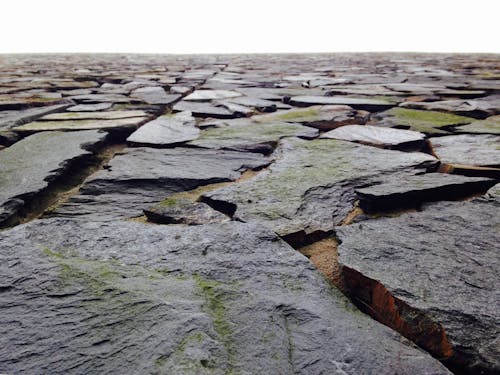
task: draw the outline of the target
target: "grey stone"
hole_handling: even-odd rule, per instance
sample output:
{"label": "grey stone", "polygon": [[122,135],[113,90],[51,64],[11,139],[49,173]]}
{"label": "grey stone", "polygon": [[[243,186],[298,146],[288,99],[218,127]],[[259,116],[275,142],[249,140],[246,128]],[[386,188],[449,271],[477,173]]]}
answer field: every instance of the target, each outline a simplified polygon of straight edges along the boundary
{"label": "grey stone", "polygon": [[228,99],[227,101],[238,104],[255,108],[256,109],[261,112],[274,112],[277,108],[278,103],[268,100],[261,99],[257,98],[244,96]]}
{"label": "grey stone", "polygon": [[455,126],[466,124],[473,122],[473,118],[447,113],[435,111],[410,109],[397,107],[375,115],[373,124],[377,125],[409,129],[431,135],[442,134],[449,134],[448,129]]}
{"label": "grey stone", "polygon": [[61,111],[71,106],[71,104],[57,104],[57,105],[26,109],[17,111],[8,111],[8,115],[0,116],[0,129],[4,130],[9,129],[17,125],[25,124],[45,115],[48,114]]}
{"label": "grey stone", "polygon": [[421,148],[424,145],[425,135],[414,131],[388,128],[366,125],[346,125],[322,134],[321,138],[337,139],[342,140],[351,141],[393,148],[398,147],[402,148],[407,147]]}
{"label": "grey stone", "polygon": [[172,104],[181,98],[181,95],[175,94],[167,94],[164,89],[160,87],[155,86],[153,87],[145,87],[139,88],[131,92],[131,96],[138,98],[149,104],[157,104],[168,105]]}
{"label": "grey stone", "polygon": [[83,131],[70,133],[52,132],[45,132],[32,135],[18,142],[6,149],[0,151],[0,225],[16,219],[15,216],[22,214],[21,210],[54,182],[66,173],[77,163],[85,161],[92,155],[92,151],[105,140],[106,134],[95,131]]}
{"label": "grey stone", "polygon": [[148,117],[133,117],[131,118],[126,118],[106,120],[95,119],[83,120],[67,120],[45,121],[36,121],[20,126],[14,127],[13,130],[17,132],[27,132],[29,133],[34,132],[47,131],[70,130],[82,130],[103,129],[126,128],[135,128],[148,119]]}
{"label": "grey stone", "polygon": [[318,131],[301,125],[282,122],[255,123],[250,120],[246,119],[230,125],[207,129],[202,131],[199,138],[189,143],[195,146],[207,148],[225,149],[241,151],[260,152],[266,154],[273,151],[278,141],[285,137],[299,137],[311,139],[318,136]]}
{"label": "grey stone", "polygon": [[162,224],[178,224],[197,225],[213,223],[219,223],[229,221],[229,217],[218,211],[213,210],[211,207],[204,203],[198,202],[194,202],[188,199],[177,199],[174,195],[157,205],[144,210],[144,213],[149,221]]}
{"label": "grey stone", "polygon": [[202,103],[181,101],[181,102],[175,104],[173,108],[174,111],[189,111],[196,117],[209,118],[232,119],[230,118],[242,117],[227,108],[222,106],[216,106],[210,103]]}
{"label": "grey stone", "polygon": [[138,117],[145,117],[149,115],[146,112],[137,110],[132,111],[111,111],[97,112],[93,111],[87,112],[67,112],[57,113],[45,115],[37,120],[39,121],[47,121],[82,120],[105,120],[120,119]]}
{"label": "grey stone", "polygon": [[98,104],[103,103],[127,103],[138,102],[141,100],[136,99],[120,94],[89,94],[85,95],[80,95],[70,96],[69,98],[77,102],[88,103],[94,103]]}
{"label": "grey stone", "polygon": [[484,178],[479,177],[477,178],[441,173],[425,173],[427,174],[413,175],[408,174],[402,175],[397,175],[368,187],[356,189],[356,193],[360,200],[360,207],[367,212],[373,212],[412,207],[417,207],[424,202],[444,200],[451,200],[465,197],[483,192],[496,183],[494,179]]}
{"label": "grey stone", "polygon": [[266,229],[249,224],[233,223],[196,226],[158,226],[133,222],[87,223],[50,219],[31,223],[0,234],[0,275],[2,315],[0,319],[0,371],[7,373],[157,373],[180,374],[275,373],[318,374],[323,373],[450,374],[441,364],[393,331],[362,314],[340,293],[332,288],[305,258]]}
{"label": "grey stone", "polygon": [[86,112],[101,111],[106,110],[111,108],[112,104],[113,103],[98,103],[96,104],[81,104],[67,108],[66,110],[72,112]]}
{"label": "grey stone", "polygon": [[486,119],[472,122],[471,124],[458,127],[455,130],[460,133],[470,133],[489,134],[500,135],[500,115],[495,116],[491,116]]}
{"label": "grey stone", "polygon": [[53,215],[75,217],[85,220],[103,221],[135,217],[142,215],[142,210],[160,202],[173,193],[190,190],[202,185],[237,180],[245,170],[262,168],[271,162],[268,158],[256,154],[231,151],[222,151],[186,148],[162,149],[138,147],[127,149],[124,153],[113,158],[105,170],[101,170],[87,179],[77,195],[72,196],[68,201],[56,209]]}
{"label": "grey stone", "polygon": [[195,90],[194,92],[186,96],[183,100],[190,101],[208,101],[216,99],[225,99],[238,97],[243,95],[242,94],[234,91],[226,90]]}
{"label": "grey stone", "polygon": [[290,104],[303,107],[303,106],[322,105],[347,105],[356,109],[366,110],[372,112],[384,110],[393,107],[397,104],[388,99],[386,100],[367,98],[356,98],[341,96],[296,96],[291,98]]}
{"label": "grey stone", "polygon": [[146,123],[128,137],[127,142],[134,144],[157,146],[165,146],[172,145],[193,140],[198,138],[200,131],[195,125],[195,119],[192,117],[190,112],[182,112],[172,115],[167,115],[161,116],[150,122]]}
{"label": "grey stone", "polygon": [[326,105],[322,106],[313,106],[306,109],[292,109],[288,111],[279,111],[275,113],[256,116],[251,117],[255,121],[261,122],[276,121],[283,121],[302,124],[316,128],[320,130],[329,130],[334,129],[340,126],[351,124],[365,124],[369,118],[369,112],[355,110],[348,106],[342,105]]}
{"label": "grey stone", "polygon": [[337,228],[337,235],[341,242],[339,249],[339,261],[343,266],[343,279],[347,291],[375,314],[379,320],[401,331],[421,346],[443,360],[459,373],[492,374],[497,372],[500,367],[500,351],[497,343],[500,320],[499,290],[500,282],[497,270],[500,266],[498,251],[500,217],[498,213],[500,203],[478,199],[467,202],[442,202],[429,205],[421,212],[407,213],[395,218],[380,218]]}
{"label": "grey stone", "polygon": [[467,101],[465,100],[444,100],[446,101],[424,102],[406,102],[399,105],[404,108],[429,110],[434,111],[441,111],[453,113],[458,115],[476,118],[483,118],[487,117],[493,113],[481,106],[479,102],[472,100]]}
{"label": "grey stone", "polygon": [[343,141],[324,139],[320,140],[306,141],[294,138],[281,140],[281,146],[275,156],[277,160],[269,168],[250,179],[202,195],[202,200],[219,210],[229,214],[236,219],[248,222],[253,221],[264,224],[280,235],[291,239],[319,232],[330,232],[335,224],[341,222],[352,209],[356,199],[354,188],[366,184],[376,176],[383,174],[435,163],[435,158],[421,153],[407,153],[376,148]]}
{"label": "grey stone", "polygon": [[470,135],[464,134],[462,135],[453,135],[442,137],[432,138],[432,146],[434,151],[437,156],[443,163],[464,165],[481,166],[500,166],[500,137],[492,135]]}

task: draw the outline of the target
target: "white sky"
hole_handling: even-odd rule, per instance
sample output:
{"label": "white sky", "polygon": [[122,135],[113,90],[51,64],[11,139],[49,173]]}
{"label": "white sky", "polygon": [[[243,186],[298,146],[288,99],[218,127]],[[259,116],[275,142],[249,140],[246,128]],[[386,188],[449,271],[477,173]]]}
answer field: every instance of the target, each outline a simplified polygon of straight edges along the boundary
{"label": "white sky", "polygon": [[271,52],[408,51],[441,52],[500,52],[500,0],[300,0],[135,0],[0,0],[0,53],[49,52],[121,52],[154,53],[238,53]]}

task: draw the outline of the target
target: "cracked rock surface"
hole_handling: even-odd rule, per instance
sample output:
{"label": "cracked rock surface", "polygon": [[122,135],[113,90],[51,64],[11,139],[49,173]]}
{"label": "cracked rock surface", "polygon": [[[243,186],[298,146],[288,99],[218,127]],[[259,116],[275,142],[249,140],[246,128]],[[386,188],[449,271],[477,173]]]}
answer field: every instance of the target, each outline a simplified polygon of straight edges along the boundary
{"label": "cracked rock surface", "polygon": [[498,345],[499,310],[498,247],[500,165],[498,119],[500,112],[500,60],[497,55],[395,54],[132,55],[0,55],[0,374],[112,374],[135,373],[168,374],[496,374],[500,372]]}

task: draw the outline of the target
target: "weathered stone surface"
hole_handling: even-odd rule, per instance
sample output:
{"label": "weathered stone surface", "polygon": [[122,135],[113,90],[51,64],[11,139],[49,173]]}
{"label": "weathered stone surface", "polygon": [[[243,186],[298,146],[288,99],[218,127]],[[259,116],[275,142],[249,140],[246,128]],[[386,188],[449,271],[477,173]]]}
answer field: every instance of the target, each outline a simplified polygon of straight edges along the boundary
{"label": "weathered stone surface", "polygon": [[172,149],[160,149],[139,147],[129,149],[123,154],[114,157],[109,163],[107,169],[100,171],[88,178],[78,194],[74,196],[55,211],[53,215],[76,217],[88,220],[104,221],[141,216],[143,210],[163,200],[172,193],[193,189],[201,185],[235,180],[239,178],[242,172],[248,169],[259,169],[270,163],[269,159],[258,154],[229,151],[223,151],[183,148],[179,147]]}
{"label": "weathered stone surface", "polygon": [[40,121],[48,121],[89,120],[105,120],[120,119],[138,117],[145,117],[149,115],[145,112],[136,110],[134,111],[116,111],[94,112],[95,111],[87,112],[69,112],[57,113],[46,115],[38,119]]}
{"label": "weathered stone surface", "polygon": [[149,221],[162,224],[179,224],[196,225],[225,222],[230,220],[230,218],[218,211],[216,211],[206,204],[199,202],[194,202],[188,199],[178,199],[173,196],[161,202],[157,205],[144,210],[144,213]]}
{"label": "weathered stone surface", "polygon": [[172,115],[167,115],[161,116],[150,122],[146,123],[128,137],[126,141],[134,144],[158,146],[165,146],[172,145],[196,139],[199,135],[200,131],[195,125],[195,119],[192,117],[190,112],[182,112]]}
{"label": "weathered stone surface", "polygon": [[85,130],[100,129],[123,128],[135,128],[143,122],[147,120],[147,117],[135,117],[129,118],[107,120],[73,120],[41,121],[35,121],[12,129],[18,132],[35,132],[46,131],[69,130]]}
{"label": "weathered stone surface", "polygon": [[489,134],[500,135],[500,115],[492,116],[484,120],[475,121],[468,125],[461,126],[456,128],[456,131],[460,133],[470,133]]}
{"label": "weathered stone surface", "polygon": [[302,124],[316,128],[320,130],[329,130],[334,129],[340,126],[351,124],[365,124],[369,118],[369,112],[353,110],[351,107],[343,105],[327,105],[323,106],[313,106],[306,109],[294,109],[287,111],[280,111],[276,113],[256,116],[251,117],[255,121],[261,122],[278,121],[283,121]]}
{"label": "weathered stone surface", "polygon": [[216,99],[221,99],[234,98],[243,95],[235,91],[223,90],[196,90],[184,98],[184,100],[191,101],[208,101]]}
{"label": "weathered stone surface", "polygon": [[156,104],[169,105],[175,102],[181,98],[181,95],[175,94],[167,94],[163,88],[156,86],[152,87],[142,87],[132,91],[131,96],[138,98],[149,104]]}
{"label": "weathered stone surface", "polygon": [[395,218],[380,218],[338,228],[336,233],[341,241],[339,249],[339,260],[344,266],[344,283],[351,294],[358,299],[377,315],[378,319],[402,332],[423,347],[452,365],[459,373],[496,373],[500,367],[500,351],[497,343],[500,320],[499,292],[500,280],[497,271],[500,265],[498,251],[500,218],[498,214],[499,204],[477,199],[469,202],[441,202],[427,206],[422,212],[408,213]]}
{"label": "weathered stone surface", "polygon": [[128,97],[124,95],[118,94],[89,94],[85,95],[80,95],[70,96],[69,98],[77,102],[88,103],[95,103],[97,104],[109,102],[114,103],[125,103],[140,102],[141,100]]}
{"label": "weathered stone surface", "polygon": [[424,102],[411,102],[411,101],[400,104],[401,108],[420,109],[434,111],[441,111],[453,113],[458,115],[476,118],[484,118],[495,113],[492,113],[478,102],[471,100],[467,101],[463,100],[444,100],[446,101]]}
{"label": "weathered stone surface", "polygon": [[405,128],[424,133],[433,135],[436,134],[448,134],[447,129],[454,126],[466,124],[476,121],[473,118],[446,113],[442,112],[418,110],[397,107],[376,115],[375,118],[374,124],[393,127]]}
{"label": "weathered stone surface", "polygon": [[132,222],[86,223],[50,219],[31,223],[0,234],[1,271],[0,275],[2,315],[0,319],[0,371],[8,373],[44,372],[49,373],[179,373],[198,374],[249,373],[317,374],[324,373],[449,374],[439,362],[415,347],[396,333],[357,311],[342,294],[332,288],[306,259],[267,230],[250,224],[232,223],[192,227],[158,226]]}
{"label": "weathered stone surface", "polygon": [[397,147],[413,147],[418,148],[424,145],[425,134],[413,131],[388,128],[366,125],[346,125],[322,134],[321,138],[336,139],[363,143],[382,146],[390,148]]}
{"label": "weathered stone surface", "polygon": [[479,166],[500,166],[500,137],[492,135],[464,135],[454,135],[435,138],[431,139],[434,152],[443,163]]}
{"label": "weathered stone surface", "polygon": [[14,218],[14,216],[20,214],[24,206],[34,199],[55,180],[69,171],[76,163],[81,162],[92,155],[91,150],[104,141],[105,134],[94,131],[84,131],[71,133],[51,132],[45,132],[32,135],[16,143],[10,147],[0,151],[0,225]]}
{"label": "weathered stone surface", "polygon": [[280,139],[286,137],[299,137],[311,139],[318,136],[318,131],[301,125],[283,122],[255,123],[248,120],[244,120],[232,125],[206,129],[203,131],[198,139],[189,143],[192,145],[207,148],[227,149],[241,151],[261,152],[266,154],[272,152]]}
{"label": "weathered stone surface", "polygon": [[173,110],[176,111],[188,111],[192,113],[194,117],[210,118],[231,119],[231,118],[242,117],[237,114],[222,106],[216,106],[210,103],[202,103],[182,101],[174,105]]}
{"label": "weathered stone surface", "polygon": [[483,192],[496,183],[495,180],[487,178],[477,178],[441,173],[427,173],[425,174],[413,175],[409,174],[401,175],[395,175],[393,179],[388,179],[372,186],[356,189],[356,193],[360,200],[360,206],[364,211],[371,212],[382,211],[400,208],[417,207],[423,202],[456,199]]}
{"label": "weathered stone surface", "polygon": [[106,110],[111,108],[112,104],[113,103],[98,103],[96,104],[81,104],[67,108],[66,110],[72,112],[90,112],[101,111]]}
{"label": "weathered stone surface", "polygon": [[381,111],[395,106],[396,104],[389,99],[385,100],[368,98],[356,98],[341,96],[296,96],[291,98],[290,104],[298,106],[327,105],[346,105],[358,109],[370,111]]}
{"label": "weathered stone surface", "polygon": [[237,97],[228,99],[228,101],[234,103],[255,108],[256,109],[261,112],[274,112],[278,106],[282,106],[285,104],[280,104],[272,101],[256,98],[244,96]]}
{"label": "weathered stone surface", "polygon": [[328,232],[349,213],[356,198],[354,190],[357,186],[364,185],[376,176],[435,162],[433,157],[420,153],[407,153],[376,148],[343,141],[324,139],[320,140],[306,141],[294,138],[282,140],[276,162],[255,177],[224,188],[207,193],[202,196],[203,201],[245,222],[254,221],[264,224],[282,236],[300,236],[317,232]]}
{"label": "weathered stone surface", "polygon": [[0,112],[0,130],[9,129],[17,125],[20,125],[34,120],[44,115],[56,112],[61,111],[72,105],[70,104],[57,104],[57,105],[26,109],[17,111],[6,111],[9,113]]}

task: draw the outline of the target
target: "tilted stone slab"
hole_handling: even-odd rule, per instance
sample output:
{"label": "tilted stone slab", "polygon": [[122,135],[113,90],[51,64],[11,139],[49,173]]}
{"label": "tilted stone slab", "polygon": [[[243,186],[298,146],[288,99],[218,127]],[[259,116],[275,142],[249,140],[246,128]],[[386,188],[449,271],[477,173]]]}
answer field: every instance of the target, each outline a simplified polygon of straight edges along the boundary
{"label": "tilted stone slab", "polygon": [[243,151],[261,152],[266,154],[272,152],[278,141],[285,137],[300,137],[309,139],[314,138],[319,134],[317,130],[297,124],[283,122],[255,123],[250,120],[244,119],[232,124],[232,125],[206,129],[201,133],[199,138],[189,143],[191,145],[207,148],[216,148]]}
{"label": "tilted stone slab", "polygon": [[370,144],[387,147],[423,146],[425,138],[424,134],[418,132],[406,130],[379,127],[367,125],[346,125],[322,134],[321,138],[336,139]]}
{"label": "tilted stone slab", "polygon": [[206,90],[200,89],[202,90],[196,90],[192,93],[186,96],[183,100],[190,101],[207,101],[219,99],[226,99],[238,97],[242,96],[242,94],[235,91],[225,90]]}
{"label": "tilted stone slab", "polygon": [[476,118],[484,118],[496,113],[494,113],[479,102],[472,100],[446,100],[444,101],[422,102],[409,102],[401,103],[400,106],[404,108],[429,110],[434,111],[441,111],[453,113],[458,115]]}
{"label": "tilted stone slab", "polygon": [[320,140],[306,141],[295,138],[283,140],[276,156],[277,160],[266,170],[254,177],[231,186],[209,192],[202,195],[202,200],[240,220],[260,222],[283,236],[291,236],[331,231],[335,223],[341,222],[351,210],[356,197],[354,191],[354,187],[365,184],[376,176],[422,165],[435,164],[435,158],[421,153],[407,153],[376,148],[343,141],[324,139]]}
{"label": "tilted stone slab", "polygon": [[360,199],[360,207],[367,212],[383,211],[400,208],[417,207],[424,202],[432,201],[457,199],[479,193],[483,193],[497,182],[493,179],[477,177],[468,177],[443,173],[425,173],[427,174],[413,175],[409,174],[401,175],[396,175],[391,178],[368,187],[356,189],[356,193]]}
{"label": "tilted stone slab", "polygon": [[89,120],[96,119],[103,120],[120,119],[138,117],[147,117],[148,113],[141,111],[136,110],[134,111],[114,111],[96,112],[92,111],[88,112],[72,112],[56,113],[43,116],[38,120],[43,121],[71,120]]}
{"label": "tilted stone slab", "polygon": [[182,191],[190,190],[202,185],[237,180],[245,170],[262,168],[270,163],[270,159],[258,154],[241,152],[186,148],[162,149],[138,147],[128,149],[122,154],[114,157],[108,164],[107,169],[98,172],[87,179],[77,195],[73,196],[52,214],[60,216],[78,217],[84,220],[91,220],[102,221],[141,216],[143,210],[163,200],[171,194]]}
{"label": "tilted stone slab", "polygon": [[173,115],[167,115],[161,116],[150,122],[146,123],[128,137],[126,141],[135,144],[158,146],[166,146],[176,144],[193,140],[199,137],[200,131],[195,125],[195,119],[192,117],[190,112],[183,112]]}
{"label": "tilted stone slab", "polygon": [[492,135],[464,135],[452,135],[443,137],[433,138],[431,142],[434,152],[443,163],[464,165],[481,166],[500,166],[500,137]]}
{"label": "tilted stone slab", "polygon": [[178,226],[159,226],[134,222],[87,223],[51,219],[31,223],[0,234],[0,277],[2,314],[0,318],[0,371],[7,373],[166,373],[171,374],[278,373],[314,374],[338,372],[354,374],[373,373],[396,374],[450,374],[440,363],[393,331],[361,313],[339,292],[331,287],[308,260],[267,230],[250,224],[232,223],[192,227]]}
{"label": "tilted stone slab", "polygon": [[433,135],[436,134],[449,134],[448,128],[473,122],[475,119],[468,117],[442,112],[411,109],[397,107],[376,115],[374,120],[374,125],[379,125],[402,128],[406,128],[411,130]]}
{"label": "tilted stone slab", "polygon": [[343,278],[348,292],[376,315],[378,319],[402,332],[435,355],[445,360],[461,373],[496,373],[500,367],[500,353],[498,345],[498,329],[500,322],[500,280],[498,272],[500,261],[498,252],[500,216],[498,215],[500,203],[481,199],[466,202],[441,202],[426,206],[422,212],[406,213],[398,217],[367,220],[352,225],[339,227],[336,231],[341,243],[339,250],[339,262],[344,265]]}
{"label": "tilted stone slab", "polygon": [[500,115],[492,116],[487,118],[487,119],[476,121],[468,125],[461,126],[456,128],[456,131],[460,133],[470,133],[489,134],[500,135]]}
{"label": "tilted stone slab", "polygon": [[344,125],[355,124],[365,124],[369,118],[369,113],[365,111],[358,111],[346,105],[326,105],[324,106],[313,106],[306,109],[292,109],[288,111],[281,111],[271,114],[253,116],[252,119],[258,122],[283,121],[302,124],[316,128],[320,130],[330,130]]}
{"label": "tilted stone slab", "polygon": [[0,151],[0,224],[7,222],[20,212],[27,203],[36,198],[36,195],[43,191],[55,180],[69,171],[75,162],[83,161],[92,155],[92,149],[97,147],[105,140],[106,134],[95,131],[83,131],[70,133],[54,132],[44,132],[32,135],[16,143],[10,147]]}
{"label": "tilted stone slab", "polygon": [[148,117],[133,117],[131,118],[126,118],[106,120],[95,119],[83,120],[66,120],[44,121],[36,121],[13,128],[14,131],[21,132],[38,132],[42,131],[73,130],[111,129],[116,128],[135,128],[148,119]]}
{"label": "tilted stone slab", "polygon": [[181,95],[175,94],[167,94],[164,89],[160,87],[155,86],[153,87],[145,87],[139,88],[131,92],[131,96],[134,97],[139,98],[145,102],[149,104],[157,104],[168,105],[173,103],[181,98]]}
{"label": "tilted stone slab", "polygon": [[397,103],[392,102],[390,99],[384,100],[368,98],[356,98],[341,96],[295,96],[290,99],[290,104],[303,107],[318,105],[347,105],[356,109],[371,111],[379,111],[394,107]]}

